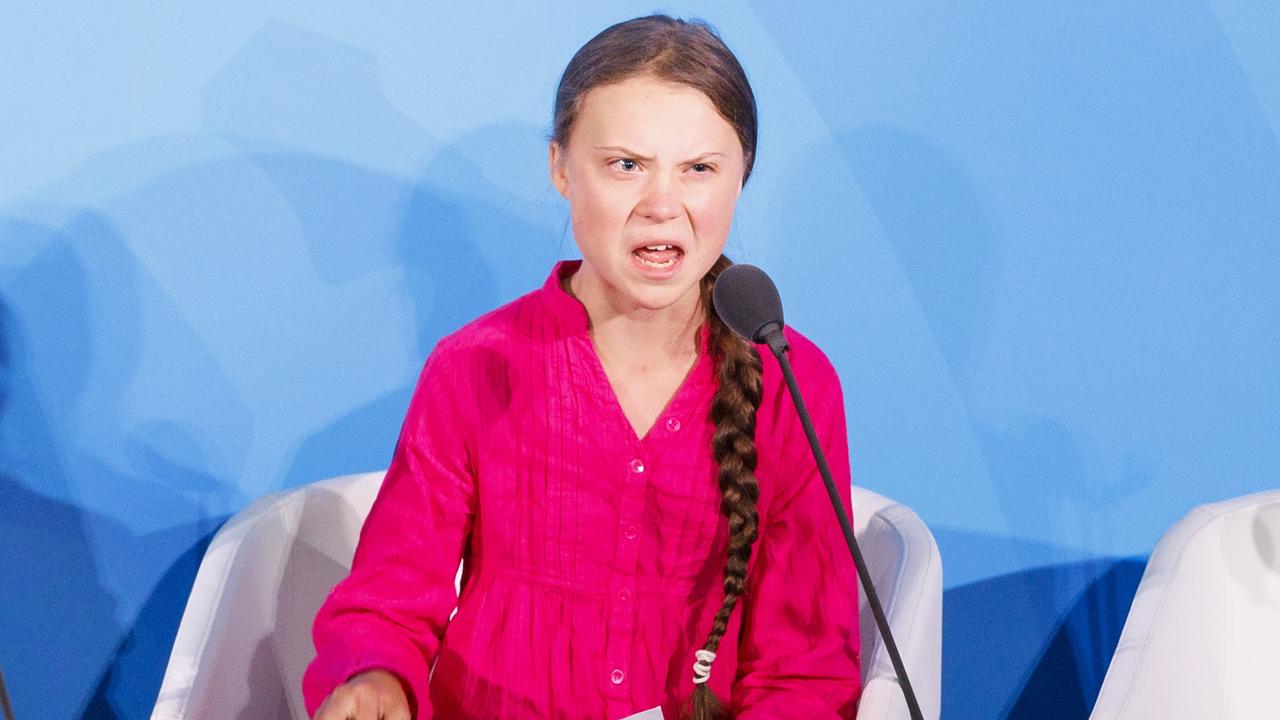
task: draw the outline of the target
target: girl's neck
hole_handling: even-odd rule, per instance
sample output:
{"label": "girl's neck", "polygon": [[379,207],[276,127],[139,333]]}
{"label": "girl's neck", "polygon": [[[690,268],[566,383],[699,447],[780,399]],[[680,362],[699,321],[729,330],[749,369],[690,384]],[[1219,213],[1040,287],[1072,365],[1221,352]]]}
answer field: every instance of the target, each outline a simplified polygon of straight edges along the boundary
{"label": "girl's neck", "polygon": [[640,308],[620,308],[589,282],[584,282],[584,275],[580,270],[561,282],[565,290],[581,302],[587,310],[593,343],[604,358],[649,367],[673,362],[683,365],[698,354],[697,338],[703,319],[697,295],[686,298],[669,307],[656,310]]}

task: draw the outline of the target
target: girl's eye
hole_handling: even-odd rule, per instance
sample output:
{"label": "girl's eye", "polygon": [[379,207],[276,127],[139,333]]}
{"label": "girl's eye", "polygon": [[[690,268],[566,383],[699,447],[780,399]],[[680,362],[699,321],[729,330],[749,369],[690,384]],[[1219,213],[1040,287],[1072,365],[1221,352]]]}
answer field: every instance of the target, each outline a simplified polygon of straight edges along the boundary
{"label": "girl's eye", "polygon": [[694,163],[691,167],[696,173],[700,174],[704,174],[712,171],[713,168],[709,165],[705,163]]}
{"label": "girl's eye", "polygon": [[638,165],[635,160],[627,158],[623,158],[614,161],[615,166],[627,172],[631,172],[637,169]]}

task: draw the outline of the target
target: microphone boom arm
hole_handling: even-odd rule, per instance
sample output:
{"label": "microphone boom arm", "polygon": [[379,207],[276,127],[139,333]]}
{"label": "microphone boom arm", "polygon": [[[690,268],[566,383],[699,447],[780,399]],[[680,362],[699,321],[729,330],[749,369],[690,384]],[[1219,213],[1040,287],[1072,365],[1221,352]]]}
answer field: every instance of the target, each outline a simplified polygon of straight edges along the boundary
{"label": "microphone boom arm", "polygon": [[778,360],[836,514],[866,596],[901,686],[912,720],[923,720],[920,709],[885,614],[864,561],[848,516],[845,511],[811,418],[806,407],[787,354],[790,347],[779,328],[766,333],[764,339]]}

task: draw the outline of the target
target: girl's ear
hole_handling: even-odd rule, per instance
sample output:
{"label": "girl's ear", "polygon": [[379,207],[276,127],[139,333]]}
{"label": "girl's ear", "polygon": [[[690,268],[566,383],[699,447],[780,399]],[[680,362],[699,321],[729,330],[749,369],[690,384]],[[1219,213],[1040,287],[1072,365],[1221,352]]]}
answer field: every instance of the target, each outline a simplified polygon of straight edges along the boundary
{"label": "girl's ear", "polygon": [[554,140],[549,143],[549,170],[551,181],[561,195],[568,200],[568,180],[564,165],[565,161],[565,154],[560,145]]}

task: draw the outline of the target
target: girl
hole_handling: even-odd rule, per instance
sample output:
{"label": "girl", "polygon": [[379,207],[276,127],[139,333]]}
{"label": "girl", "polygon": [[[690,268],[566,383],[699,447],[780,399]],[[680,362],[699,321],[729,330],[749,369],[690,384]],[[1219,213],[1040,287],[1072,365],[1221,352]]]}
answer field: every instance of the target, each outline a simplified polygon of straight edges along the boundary
{"label": "girl", "polygon": [[[329,595],[314,624],[317,655],[304,677],[304,695],[317,720],[575,718],[613,720],[652,709],[643,717],[690,718],[852,718],[860,688],[856,575],[775,359],[727,330],[709,303],[737,200],[756,156],[755,96],[736,58],[708,26],[658,15],[619,23],[593,38],[570,61],[557,90],[549,162],[552,183],[567,200],[581,260],[558,263],[542,288],[488,314],[440,341],[425,364],[380,494],[365,524],[351,574]],[[840,387],[832,366],[818,348],[788,327],[791,355],[845,504],[850,512],[847,440]],[[464,560],[461,597],[454,593],[458,560]]]}

